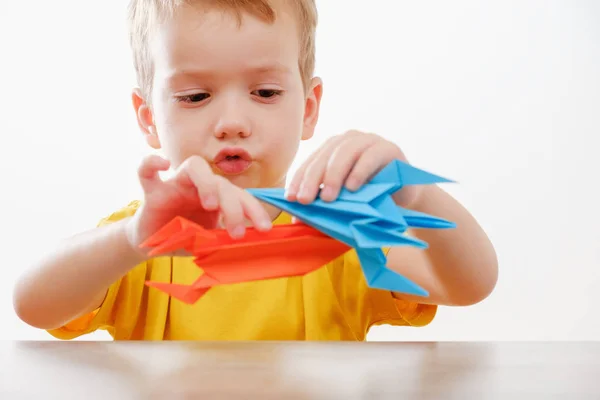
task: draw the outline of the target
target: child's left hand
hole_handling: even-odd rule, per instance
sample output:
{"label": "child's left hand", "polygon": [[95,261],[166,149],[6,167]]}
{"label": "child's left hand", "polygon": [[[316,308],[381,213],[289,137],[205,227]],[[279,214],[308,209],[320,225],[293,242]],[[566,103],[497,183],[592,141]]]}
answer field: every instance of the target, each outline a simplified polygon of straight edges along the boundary
{"label": "child's left hand", "polygon": [[[377,135],[353,131],[349,131],[344,134],[332,137],[326,142],[301,165],[290,183],[287,193],[287,199],[305,204],[311,203],[318,195],[322,201],[332,201],[336,199],[344,186],[351,191],[357,190],[392,160],[397,159],[407,162],[405,155],[397,145]],[[397,204],[404,207],[408,207],[414,204],[418,199],[421,189],[418,185],[405,187],[393,195],[394,199]]]}

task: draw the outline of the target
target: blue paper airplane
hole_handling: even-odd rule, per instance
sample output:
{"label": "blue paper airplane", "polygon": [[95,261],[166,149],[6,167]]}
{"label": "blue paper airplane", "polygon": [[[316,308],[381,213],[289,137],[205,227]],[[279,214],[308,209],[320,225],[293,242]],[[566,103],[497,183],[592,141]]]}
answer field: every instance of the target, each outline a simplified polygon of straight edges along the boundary
{"label": "blue paper airplane", "polygon": [[397,159],[390,163],[357,191],[351,192],[344,188],[334,202],[326,202],[318,198],[310,204],[303,204],[285,199],[284,189],[246,189],[259,199],[289,213],[308,225],[354,248],[358,255],[365,278],[370,287],[380,289],[428,297],[428,292],[413,282],[386,267],[387,260],[382,248],[400,246],[414,246],[427,249],[427,243],[404,234],[409,227],[439,229],[456,227],[454,223],[426,214],[403,208],[395,204],[392,195],[406,185],[445,183],[452,181],[416,168]]}

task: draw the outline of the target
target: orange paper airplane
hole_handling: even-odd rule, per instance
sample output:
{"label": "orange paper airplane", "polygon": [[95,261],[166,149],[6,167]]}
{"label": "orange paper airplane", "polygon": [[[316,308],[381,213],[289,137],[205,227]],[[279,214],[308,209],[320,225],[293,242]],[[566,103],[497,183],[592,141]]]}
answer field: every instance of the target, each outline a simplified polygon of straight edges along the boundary
{"label": "orange paper airplane", "polygon": [[273,226],[268,232],[261,232],[252,227],[247,228],[245,235],[242,239],[232,239],[225,229],[206,229],[182,217],[176,217],[144,242],[141,247],[152,248],[149,254],[153,257],[183,249],[195,257],[195,263],[203,270],[203,274],[191,285],[176,284],[147,281],[147,285],[160,290],[188,304],[193,304],[213,286],[285,277],[301,276],[317,269],[349,250],[349,246],[303,223],[286,224]]}

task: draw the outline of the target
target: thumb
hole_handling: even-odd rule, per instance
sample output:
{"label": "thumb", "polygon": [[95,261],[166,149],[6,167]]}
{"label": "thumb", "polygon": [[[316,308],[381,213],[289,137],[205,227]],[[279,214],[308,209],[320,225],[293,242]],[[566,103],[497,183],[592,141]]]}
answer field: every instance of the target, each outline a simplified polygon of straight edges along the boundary
{"label": "thumb", "polygon": [[159,171],[167,171],[170,166],[170,162],[167,160],[157,155],[149,155],[144,158],[138,169],[138,173],[139,181],[145,193],[153,190],[157,184],[162,182],[159,176]]}

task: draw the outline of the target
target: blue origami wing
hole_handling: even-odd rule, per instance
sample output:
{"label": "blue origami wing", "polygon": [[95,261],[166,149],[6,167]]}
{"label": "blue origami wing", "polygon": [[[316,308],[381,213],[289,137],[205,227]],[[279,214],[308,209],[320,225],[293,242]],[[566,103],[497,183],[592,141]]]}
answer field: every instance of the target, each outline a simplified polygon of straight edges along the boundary
{"label": "blue origami wing", "polygon": [[397,189],[397,185],[393,183],[380,183],[380,184],[368,182],[360,190],[352,192],[343,187],[337,199],[339,201],[345,201],[355,203],[369,203],[383,196],[393,194]]}
{"label": "blue origami wing", "polygon": [[441,218],[432,216],[430,215],[412,210],[401,208],[400,211],[407,223],[409,227],[421,228],[442,229],[455,228],[456,224]]}
{"label": "blue origami wing", "polygon": [[406,246],[408,245],[425,249],[428,247],[427,243],[418,239],[405,235],[398,231],[390,229],[383,229],[377,225],[378,220],[370,219],[351,222],[349,228],[357,247],[364,248],[378,248],[387,247]]}
{"label": "blue origami wing", "polygon": [[277,188],[275,189],[248,189],[253,195],[267,202],[289,203],[287,207],[295,210],[294,213],[304,213],[308,214],[317,213],[333,213],[351,215],[355,218],[369,217],[382,218],[383,216],[378,210],[370,206],[368,202],[362,201],[347,201],[340,199],[335,202],[326,202],[317,198],[311,204],[307,205],[295,202],[290,202],[285,198],[284,189]]}
{"label": "blue origami wing", "polygon": [[428,296],[428,292],[416,284],[397,273],[386,268],[386,259],[385,255],[381,249],[359,249],[356,250],[364,275],[369,287],[389,291],[412,294],[419,296]]}
{"label": "blue origami wing", "polygon": [[[351,222],[362,218],[339,208],[334,207],[335,202],[330,203],[330,209],[313,204],[306,205],[296,202],[292,202],[287,200],[282,189],[247,189],[256,197],[296,217],[306,224],[352,247],[356,247],[356,243],[353,239],[348,228]],[[320,200],[317,200],[313,203],[325,203]]]}
{"label": "blue origami wing", "polygon": [[399,190],[402,186],[410,185],[420,185],[442,183],[453,183],[454,181],[448,179],[417,168],[399,160],[393,160],[368,182],[373,184],[390,183],[397,185]]}

